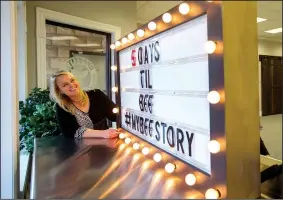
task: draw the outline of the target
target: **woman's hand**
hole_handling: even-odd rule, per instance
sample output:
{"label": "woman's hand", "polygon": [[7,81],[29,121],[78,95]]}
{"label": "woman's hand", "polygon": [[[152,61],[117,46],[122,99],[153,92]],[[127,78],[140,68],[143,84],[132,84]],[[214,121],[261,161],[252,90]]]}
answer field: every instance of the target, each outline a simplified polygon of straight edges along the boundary
{"label": "woman's hand", "polygon": [[114,138],[118,137],[119,132],[115,129],[111,128],[110,128],[106,130],[105,129],[103,137],[106,138]]}

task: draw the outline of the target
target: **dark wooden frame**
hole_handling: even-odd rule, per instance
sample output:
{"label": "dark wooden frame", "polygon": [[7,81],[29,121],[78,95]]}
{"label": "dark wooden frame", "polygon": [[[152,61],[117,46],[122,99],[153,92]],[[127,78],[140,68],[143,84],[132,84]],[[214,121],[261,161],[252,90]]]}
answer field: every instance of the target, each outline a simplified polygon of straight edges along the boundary
{"label": "dark wooden frame", "polygon": [[[83,53],[85,54],[94,55],[105,55],[106,57],[106,86],[107,94],[111,100],[112,96],[111,87],[111,57],[112,53],[109,48],[108,48],[111,43],[111,35],[112,34],[99,31],[86,28],[79,27],[71,25],[61,23],[48,20],[46,20],[46,24],[57,26],[65,28],[74,29],[76,30],[88,32],[98,34],[105,36],[106,36],[106,53],[102,54],[101,54],[94,52],[88,52],[84,51]],[[72,53],[78,52],[80,51],[72,51],[71,49],[70,54],[70,58],[72,55]]]}
{"label": "dark wooden frame", "polygon": [[[223,50],[223,46],[222,23],[222,13],[221,2],[217,1],[213,2],[199,1],[184,1],[189,4],[192,9],[188,15],[181,15],[178,10],[179,5],[168,11],[173,17],[173,21],[168,24],[162,23],[162,15],[152,20],[158,24],[159,28],[154,31],[148,29],[146,24],[139,28],[145,30],[145,36],[141,38],[136,38],[132,41],[116,49],[115,54],[115,63],[118,67],[116,75],[116,86],[117,84],[119,89],[116,95],[116,101],[121,111],[120,80],[119,52],[122,50],[140,42],[151,37],[175,27],[207,13],[208,27],[208,40],[215,41],[220,48],[214,53],[209,55],[209,90],[215,90],[224,92],[224,67]],[[203,194],[204,194],[207,189],[217,187],[224,198],[227,194],[226,173],[226,151],[222,151],[216,154],[211,154],[211,176],[197,169],[205,178],[206,181],[191,187],[196,189]],[[224,102],[216,104],[210,104],[210,140],[226,141],[225,138],[225,107]],[[187,169],[178,175],[182,176],[193,171],[197,171],[195,167],[186,163]],[[169,155],[176,160],[180,160],[176,157],[168,153],[156,146],[155,147]],[[120,113],[118,119],[117,126],[121,128],[121,112]],[[141,138],[134,134],[130,134],[153,146],[154,146]],[[133,33],[136,33],[136,29]]]}
{"label": "dark wooden frame", "polygon": [[[269,113],[266,113],[266,110],[263,108],[266,108],[266,104],[265,104],[264,100],[266,100],[266,98],[264,92],[265,91],[263,81],[264,83],[263,76],[263,69],[261,64],[261,68],[258,70],[261,70],[261,88],[261,106],[262,116],[268,116],[272,115],[281,114],[283,113],[283,107],[281,103],[281,109],[281,110],[277,112],[272,112],[272,107]],[[262,60],[265,58],[272,58],[280,60],[282,65],[282,56],[277,56],[263,55],[259,55],[259,60],[262,64]],[[271,107],[275,105],[272,104],[273,101],[272,88],[271,90],[271,103],[270,101],[271,105],[272,103]],[[283,93],[281,93],[281,101],[282,103],[283,97]],[[271,80],[271,82],[273,78],[272,76]],[[283,83],[282,81],[282,85],[283,87]],[[283,78],[283,73],[282,76]],[[283,82],[283,79],[282,80]]]}

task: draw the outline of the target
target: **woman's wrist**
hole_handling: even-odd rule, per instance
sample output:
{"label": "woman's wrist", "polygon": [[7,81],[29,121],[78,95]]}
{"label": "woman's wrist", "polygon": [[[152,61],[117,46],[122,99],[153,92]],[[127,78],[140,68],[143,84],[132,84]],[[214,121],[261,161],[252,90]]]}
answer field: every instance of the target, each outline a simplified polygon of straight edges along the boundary
{"label": "woman's wrist", "polygon": [[101,138],[105,138],[105,130],[101,130],[87,129],[84,134],[84,137],[94,137]]}

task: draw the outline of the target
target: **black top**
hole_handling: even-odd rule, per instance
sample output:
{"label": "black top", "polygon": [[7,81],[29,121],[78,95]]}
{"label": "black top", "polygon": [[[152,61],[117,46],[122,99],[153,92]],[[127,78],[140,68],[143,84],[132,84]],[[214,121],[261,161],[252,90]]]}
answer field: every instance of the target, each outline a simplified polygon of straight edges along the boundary
{"label": "black top", "polygon": [[[86,91],[87,94],[89,98],[90,107],[89,108],[89,112],[87,113],[93,124],[95,130],[104,130],[108,128],[107,122],[108,121],[104,119],[107,119],[111,121],[114,122],[116,121],[116,117],[117,115],[112,112],[113,108],[117,107],[116,106],[110,99],[107,95],[104,94],[101,90],[97,89],[96,90]],[[56,105],[56,115],[59,126],[60,129],[64,136],[73,138],[76,132],[80,127],[77,120],[75,116],[68,112],[64,110],[57,104]]]}

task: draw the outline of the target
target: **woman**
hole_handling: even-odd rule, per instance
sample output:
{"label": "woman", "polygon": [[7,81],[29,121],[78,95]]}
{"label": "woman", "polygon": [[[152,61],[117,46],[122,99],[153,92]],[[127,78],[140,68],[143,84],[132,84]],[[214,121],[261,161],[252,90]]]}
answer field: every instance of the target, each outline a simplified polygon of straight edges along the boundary
{"label": "woman", "polygon": [[50,80],[50,96],[56,103],[56,115],[58,121],[59,127],[64,136],[73,138],[90,137],[109,138],[113,138],[117,137],[118,133],[117,129],[108,128],[106,119],[111,120],[112,122],[116,121],[116,115],[112,111],[115,106],[115,104],[100,90],[83,91],[80,87],[79,83],[71,72],[61,71],[52,76]]}

